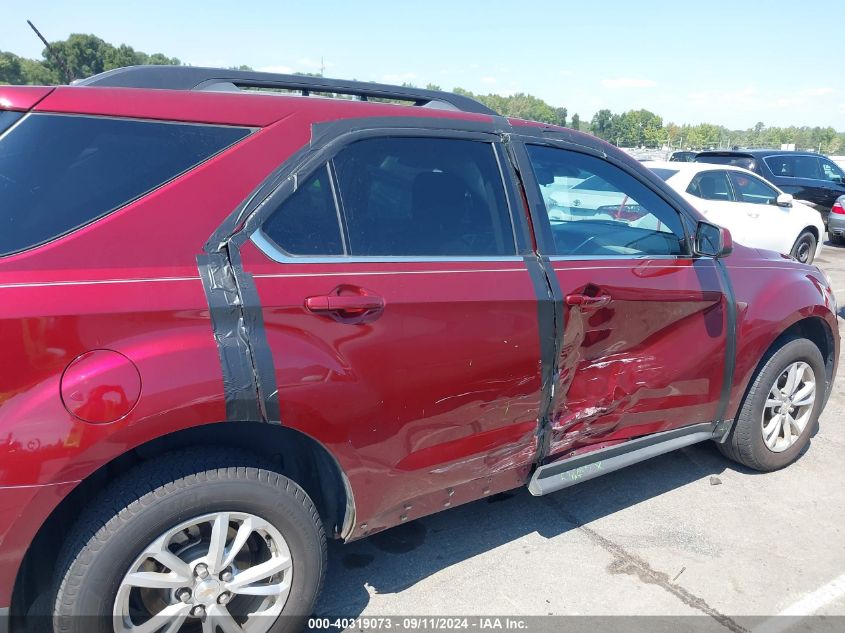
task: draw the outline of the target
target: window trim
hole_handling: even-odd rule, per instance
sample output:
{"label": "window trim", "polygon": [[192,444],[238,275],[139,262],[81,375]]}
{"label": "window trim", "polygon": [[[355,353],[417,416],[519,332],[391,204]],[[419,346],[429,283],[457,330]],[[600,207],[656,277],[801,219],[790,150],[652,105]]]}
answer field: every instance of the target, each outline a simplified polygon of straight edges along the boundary
{"label": "window trim", "polygon": [[[523,261],[524,257],[520,252],[521,244],[518,234],[511,180],[505,175],[498,147],[502,145],[501,135],[492,133],[444,129],[414,128],[374,128],[355,132],[334,139],[301,166],[301,172],[294,167],[295,180],[305,181],[314,175],[319,169],[328,167],[344,251],[343,255],[297,255],[287,252],[272,240],[263,230],[263,225],[275,211],[291,197],[296,189],[284,186],[290,179],[285,180],[263,199],[248,220],[253,230],[248,230],[248,238],[266,256],[276,263],[293,264],[399,263],[404,262],[508,262]],[[342,197],[337,189],[336,174],[332,164],[333,159],[348,146],[358,141],[372,138],[438,138],[446,140],[465,140],[487,144],[495,160],[502,186],[514,247],[514,254],[483,256],[422,256],[418,255],[372,256],[357,256],[348,254],[347,232],[342,205]]]}
{"label": "window trim", "polygon": [[[616,261],[663,260],[693,260],[703,258],[694,254],[692,247],[692,238],[685,219],[698,223],[699,219],[690,216],[684,209],[671,199],[663,188],[668,186],[656,175],[652,174],[658,185],[645,181],[642,176],[623,163],[604,153],[582,145],[547,137],[520,135],[513,138],[514,148],[523,183],[540,255],[548,257],[549,261]],[[605,161],[623,172],[662,200],[678,214],[681,227],[684,233],[683,245],[684,253],[673,255],[649,255],[611,254],[595,256],[581,255],[565,255],[551,254],[546,247],[552,243],[551,224],[527,150],[528,145],[545,146],[585,155]]]}

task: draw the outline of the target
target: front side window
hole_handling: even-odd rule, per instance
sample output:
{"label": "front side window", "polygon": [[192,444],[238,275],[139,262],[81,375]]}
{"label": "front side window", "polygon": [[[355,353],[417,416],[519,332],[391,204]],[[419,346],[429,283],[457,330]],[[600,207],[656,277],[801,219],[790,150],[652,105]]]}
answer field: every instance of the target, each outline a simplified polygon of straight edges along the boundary
{"label": "front side window", "polygon": [[492,143],[467,140],[419,137],[390,137],[361,140],[346,146],[332,161],[337,175],[338,189],[348,240],[348,251],[350,256],[428,256],[447,257],[514,256],[516,252],[513,230],[501,173]]}
{"label": "front side window", "polygon": [[764,159],[767,165],[775,176],[782,177],[788,177],[812,179],[819,179],[823,178],[818,158],[814,156],[796,155],[794,156],[788,155],[769,156]]}
{"label": "front side window", "polygon": [[757,178],[741,172],[730,172],[730,178],[737,201],[746,203],[775,205],[777,202],[778,192],[770,186]]}
{"label": "front side window", "polygon": [[822,158],[820,161],[822,170],[826,179],[840,183],[845,179],[845,173],[838,165],[827,159]]}
{"label": "front side window", "polygon": [[187,124],[74,115],[30,114],[0,138],[0,257],[42,244],[92,222],[152,191],[247,136],[249,129],[235,127]]}
{"label": "front side window", "polygon": [[707,171],[698,173],[691,181],[687,189],[687,193],[706,200],[727,201],[733,201],[734,200],[728,180],[728,176],[726,171],[719,170],[717,171]]}
{"label": "front side window", "polygon": [[666,255],[680,255],[686,252],[685,234],[679,213],[656,193],[619,168],[600,158],[568,150],[538,145],[527,145],[528,156],[542,196],[553,236],[555,255],[576,257],[581,256],[596,257]]}

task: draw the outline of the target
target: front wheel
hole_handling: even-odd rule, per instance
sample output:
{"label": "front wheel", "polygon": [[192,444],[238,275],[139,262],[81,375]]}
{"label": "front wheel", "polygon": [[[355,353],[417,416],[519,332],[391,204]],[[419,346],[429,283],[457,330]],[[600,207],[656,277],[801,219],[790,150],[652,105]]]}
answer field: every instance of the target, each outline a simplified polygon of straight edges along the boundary
{"label": "front wheel", "polygon": [[54,625],[56,633],[174,633],[181,630],[264,633],[300,630],[306,617],[311,614],[324,577],[326,562],[325,536],[319,516],[311,500],[297,484],[247,456],[213,450],[176,454],[143,465],[116,482],[80,521],[65,550],[54,607]]}
{"label": "front wheel", "polygon": [[809,264],[813,262],[817,247],[817,241],[814,235],[808,231],[801,233],[795,243],[791,252],[792,257],[802,263]]}
{"label": "front wheel", "polygon": [[756,470],[770,471],[782,468],[793,462],[807,445],[820,415],[827,391],[827,382],[824,360],[817,346],[808,339],[792,339],[769,354],[752,382],[730,434],[725,442],[719,445],[720,450],[731,459]]}

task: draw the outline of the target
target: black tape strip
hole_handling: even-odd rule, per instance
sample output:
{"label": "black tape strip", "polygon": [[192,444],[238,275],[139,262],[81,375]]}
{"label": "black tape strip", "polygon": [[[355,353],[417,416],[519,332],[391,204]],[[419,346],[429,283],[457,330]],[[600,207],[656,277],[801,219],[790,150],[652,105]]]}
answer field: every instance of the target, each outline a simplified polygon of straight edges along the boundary
{"label": "black tape strip", "polygon": [[280,408],[273,355],[267,338],[261,303],[253,277],[243,270],[239,252],[234,249],[229,249],[229,256],[240,295],[243,325],[249,345],[250,354],[257,393],[263,420],[272,423],[281,423]]}
{"label": "black tape strip", "polygon": [[548,258],[534,255],[523,258],[534,286],[538,307],[538,325],[541,355],[541,398],[538,416],[538,443],[535,459],[535,463],[541,463],[548,454],[551,438],[552,417],[559,379],[558,364],[563,336],[563,306],[560,288]]}
{"label": "black tape strip", "polygon": [[259,403],[258,392],[252,361],[248,334],[244,322],[238,285],[226,250],[216,253],[208,253],[197,257],[198,268],[207,298],[214,336],[218,349],[223,377],[227,419],[233,421],[252,421],[262,419]]}
{"label": "black tape strip", "polygon": [[717,421],[725,420],[727,416],[736,364],[737,330],[737,310],[735,294],[728,270],[723,261],[719,259],[715,263],[726,299],[726,318],[727,324],[724,374],[717,417]]}

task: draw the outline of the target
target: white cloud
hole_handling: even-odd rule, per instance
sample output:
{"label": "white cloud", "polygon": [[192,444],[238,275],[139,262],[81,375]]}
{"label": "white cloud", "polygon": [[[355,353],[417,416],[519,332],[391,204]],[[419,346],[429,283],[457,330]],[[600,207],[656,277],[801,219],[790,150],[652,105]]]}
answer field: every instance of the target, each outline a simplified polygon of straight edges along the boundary
{"label": "white cloud", "polygon": [[330,63],[326,63],[322,60],[317,60],[305,57],[297,59],[297,65],[302,68],[306,68],[316,70],[320,69],[325,65],[326,68],[334,66]]}
{"label": "white cloud", "polygon": [[601,82],[604,87],[611,88],[649,88],[658,85],[655,81],[647,79],[625,77],[625,78],[606,79]]}
{"label": "white cloud", "polygon": [[269,66],[265,66],[257,68],[258,71],[271,73],[290,74],[294,72],[294,71],[291,67],[282,65],[273,65]]}
{"label": "white cloud", "polygon": [[382,76],[382,81],[389,83],[398,83],[409,82],[417,77],[415,73],[408,72],[406,73],[398,73],[386,74]]}
{"label": "white cloud", "polygon": [[567,69],[561,69],[563,70],[559,70],[559,76],[564,77],[571,77],[575,75],[574,71]]}
{"label": "white cloud", "polygon": [[490,76],[485,76],[480,78],[480,81],[485,84],[491,85],[496,83],[496,77]]}
{"label": "white cloud", "polygon": [[829,87],[821,87],[817,88],[809,88],[801,91],[801,94],[808,96],[823,96],[832,94],[836,92],[833,88]]}

